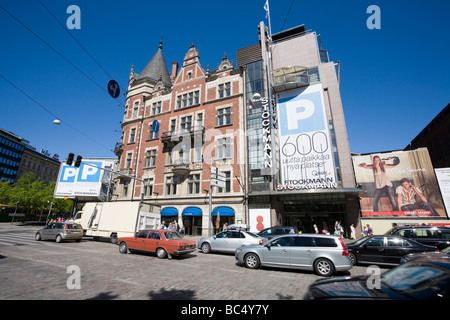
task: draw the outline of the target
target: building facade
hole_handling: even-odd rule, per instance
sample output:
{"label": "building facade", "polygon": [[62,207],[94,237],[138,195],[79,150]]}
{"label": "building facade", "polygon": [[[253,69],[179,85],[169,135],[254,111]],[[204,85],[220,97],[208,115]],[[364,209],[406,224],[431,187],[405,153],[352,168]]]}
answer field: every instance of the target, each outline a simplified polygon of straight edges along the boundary
{"label": "building facade", "polygon": [[426,147],[430,155],[434,168],[450,168],[450,145],[448,142],[450,138],[450,103],[413,139],[410,143],[404,150],[413,150],[417,148],[421,148]]}
{"label": "building facade", "polygon": [[314,232],[314,224],[319,230],[326,229],[333,234],[335,221],[339,221],[348,233],[350,225],[360,228],[360,213],[358,199],[364,191],[356,186],[341,99],[335,63],[329,60],[327,51],[319,48],[316,32],[307,32],[302,25],[271,36],[262,21],[259,26],[259,43],[237,50],[237,65],[244,69],[247,141],[246,156],[248,167],[248,222],[258,230],[271,225],[289,225],[297,227],[305,232]]}
{"label": "building facade", "polygon": [[[244,222],[246,213],[243,172],[245,160],[239,157],[244,154],[244,126],[243,79],[242,70],[234,68],[233,63],[228,60],[225,54],[215,71],[205,70],[200,63],[199,50],[192,44],[185,55],[180,68],[177,62],[172,63],[170,75],[163,55],[161,43],[156,53],[140,74],[135,73],[133,66],[130,72],[125,111],[122,126],[122,139],[116,146],[115,152],[119,157],[119,170],[122,174],[116,178],[114,200],[140,200],[142,195],[145,202],[160,205],[162,218],[167,224],[174,221],[189,235],[208,235],[223,227],[224,223]],[[217,169],[223,177],[221,187],[213,186],[210,190],[211,165]],[[211,208],[209,202],[209,193],[211,189]]]}
{"label": "building facade", "polygon": [[0,128],[0,180],[5,181],[12,183],[16,181],[19,170],[19,167],[25,147],[24,139],[10,132]]}
{"label": "building facade", "polygon": [[35,151],[37,149],[28,145],[25,146],[18,171],[18,178],[24,174],[30,172],[34,174],[36,179],[39,179],[47,183],[50,181],[56,181],[58,173],[60,166],[60,162],[58,156],[54,155],[51,157],[47,150],[41,150],[41,152]]}

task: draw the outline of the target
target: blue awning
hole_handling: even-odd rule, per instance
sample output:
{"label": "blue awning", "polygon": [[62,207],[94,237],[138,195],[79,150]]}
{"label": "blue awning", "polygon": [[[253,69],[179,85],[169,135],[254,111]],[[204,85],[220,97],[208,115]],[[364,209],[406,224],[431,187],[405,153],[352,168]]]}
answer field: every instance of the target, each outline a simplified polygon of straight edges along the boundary
{"label": "blue awning", "polygon": [[218,211],[219,213],[219,215],[222,216],[235,216],[235,213],[233,209],[229,207],[218,207],[213,210],[211,215],[213,216],[217,216]]}
{"label": "blue awning", "polygon": [[202,216],[202,210],[200,208],[196,207],[187,207],[189,208],[185,208],[182,212],[182,215],[185,216]]}
{"label": "blue awning", "polygon": [[172,207],[166,207],[161,210],[161,216],[177,216],[178,214],[178,210],[176,208]]}

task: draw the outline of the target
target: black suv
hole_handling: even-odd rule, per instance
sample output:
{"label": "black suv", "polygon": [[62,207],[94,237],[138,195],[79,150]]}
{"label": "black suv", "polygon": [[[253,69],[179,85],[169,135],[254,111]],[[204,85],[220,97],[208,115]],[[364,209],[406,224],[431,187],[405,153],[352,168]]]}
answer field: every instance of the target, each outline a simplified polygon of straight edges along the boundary
{"label": "black suv", "polygon": [[450,245],[450,227],[442,226],[405,226],[403,227],[395,227],[386,232],[386,235],[397,235],[402,237],[409,238],[426,245],[431,245],[437,247],[440,251]]}
{"label": "black suv", "polygon": [[291,233],[298,233],[298,232],[297,228],[292,227],[288,226],[273,226],[275,227],[270,227],[262,230],[258,233],[256,234],[259,236],[265,238],[269,240],[277,236],[278,236]]}

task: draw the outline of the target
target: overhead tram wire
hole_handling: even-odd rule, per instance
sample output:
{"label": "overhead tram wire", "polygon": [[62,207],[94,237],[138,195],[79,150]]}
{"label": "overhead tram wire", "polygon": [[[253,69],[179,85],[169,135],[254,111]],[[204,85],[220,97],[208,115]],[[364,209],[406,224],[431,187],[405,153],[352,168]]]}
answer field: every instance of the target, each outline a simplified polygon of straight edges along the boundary
{"label": "overhead tram wire", "polygon": [[293,4],[295,0],[292,0],[291,4],[285,18],[282,26],[280,32],[284,30],[284,27],[288,17],[292,8]]}
{"label": "overhead tram wire", "polygon": [[2,78],[12,86],[14,87],[25,96],[55,118],[59,120],[79,133],[88,138],[94,142],[107,149],[110,151],[112,151],[110,148],[104,145],[90,136],[83,132],[78,129],[69,123],[63,120],[47,108],[40,103],[35,99],[19,87],[13,83],[5,77],[0,73],[0,77]]}
{"label": "overhead tram wire", "polygon": [[80,42],[64,25],[50,10],[41,0],[37,0],[41,5],[52,17],[61,27],[78,45],[102,70],[110,79],[114,79],[110,74],[95,58]]}
{"label": "overhead tram wire", "polygon": [[[0,4],[0,8],[4,11],[11,17],[15,20],[30,32],[48,47],[62,58],[76,69],[89,80],[107,94],[109,95],[108,91],[102,86],[83,71],[52,46],[33,31],[21,21],[6,9]],[[121,106],[125,108],[125,107],[116,97],[116,100]]]}

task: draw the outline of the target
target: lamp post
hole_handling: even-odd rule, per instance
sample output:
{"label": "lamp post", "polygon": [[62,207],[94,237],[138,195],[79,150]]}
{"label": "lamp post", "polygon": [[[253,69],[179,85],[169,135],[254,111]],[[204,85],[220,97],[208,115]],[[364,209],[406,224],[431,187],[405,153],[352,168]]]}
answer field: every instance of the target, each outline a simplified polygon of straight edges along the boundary
{"label": "lamp post", "polygon": [[20,201],[18,201],[17,200],[15,209],[11,223],[12,224],[14,220],[17,210],[18,205]]}

